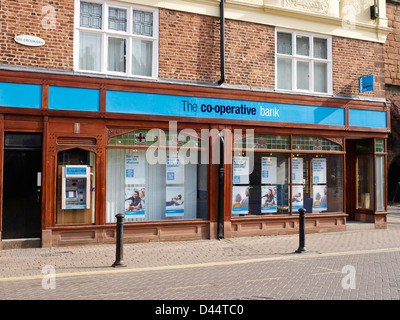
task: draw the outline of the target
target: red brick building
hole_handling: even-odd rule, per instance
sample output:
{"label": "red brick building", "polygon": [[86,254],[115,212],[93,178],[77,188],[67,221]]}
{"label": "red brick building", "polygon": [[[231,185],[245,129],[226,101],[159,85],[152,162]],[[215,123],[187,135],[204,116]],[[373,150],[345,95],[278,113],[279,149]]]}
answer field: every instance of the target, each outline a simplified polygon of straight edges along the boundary
{"label": "red brick building", "polygon": [[[115,213],[125,213],[125,240],[132,241],[199,239],[298,232],[298,208],[306,207],[306,227],[308,232],[345,231],[347,219],[367,221],[385,229],[387,212],[386,143],[390,129],[389,109],[385,97],[385,79],[389,74],[383,62],[392,49],[384,44],[391,29],[387,24],[384,1],[378,1],[379,17],[372,17],[364,1],[355,1],[353,6],[345,1],[264,1],[165,1],[160,8],[155,1],[106,1],[102,0],[28,1],[1,1],[0,45],[0,115],[2,202],[1,220],[1,245],[5,247],[22,239],[33,239],[43,246],[115,242]],[[388,18],[394,13],[388,4]]]}

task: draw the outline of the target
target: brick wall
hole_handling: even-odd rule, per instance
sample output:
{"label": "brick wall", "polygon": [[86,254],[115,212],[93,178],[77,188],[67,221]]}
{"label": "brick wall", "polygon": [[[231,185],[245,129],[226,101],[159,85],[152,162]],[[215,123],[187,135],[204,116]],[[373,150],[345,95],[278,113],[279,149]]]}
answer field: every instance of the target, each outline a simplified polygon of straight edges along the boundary
{"label": "brick wall", "polygon": [[[41,0],[1,0],[0,12],[0,64],[66,70],[73,70],[74,0],[57,1]],[[220,23],[219,18],[168,10],[160,9],[159,78],[215,83],[220,79]],[[275,84],[275,38],[274,27],[252,23],[226,19],[225,31],[226,69],[226,83],[230,84],[255,87],[274,88]],[[358,88],[358,77],[369,74],[375,74],[375,91],[360,95],[380,97],[384,97],[384,56],[383,45],[364,41],[333,37],[333,85],[335,94],[359,95]],[[27,34],[41,37],[47,44],[41,47],[25,47],[14,42],[14,35]],[[54,9],[54,20],[50,20],[52,12],[42,10],[47,6]]]}
{"label": "brick wall", "polygon": [[[0,13],[0,64],[54,69],[73,70],[73,22],[74,0],[51,1],[41,0],[1,0]],[[37,36],[45,40],[46,44],[41,47],[30,47],[17,44],[14,40],[14,36],[23,34]]]}
{"label": "brick wall", "polygon": [[[370,96],[382,98],[385,97],[384,66],[384,48],[383,44],[339,37],[334,37],[332,42],[333,52],[333,90],[334,94],[356,95],[363,96]],[[363,93],[359,93],[359,77],[374,74],[374,90]]]}
{"label": "brick wall", "polygon": [[386,13],[388,20],[388,27],[393,28],[392,32],[388,36],[384,47],[385,51],[385,79],[386,83],[400,85],[400,24],[400,9],[398,5],[391,3],[387,3],[386,9]]}
{"label": "brick wall", "polygon": [[[165,10],[160,10],[160,30],[159,77],[164,78],[210,82],[214,83],[221,79],[220,61],[220,19],[206,16]],[[274,87],[274,28],[266,26],[231,20],[226,19],[225,24],[225,63],[226,83],[238,85],[266,87]]]}

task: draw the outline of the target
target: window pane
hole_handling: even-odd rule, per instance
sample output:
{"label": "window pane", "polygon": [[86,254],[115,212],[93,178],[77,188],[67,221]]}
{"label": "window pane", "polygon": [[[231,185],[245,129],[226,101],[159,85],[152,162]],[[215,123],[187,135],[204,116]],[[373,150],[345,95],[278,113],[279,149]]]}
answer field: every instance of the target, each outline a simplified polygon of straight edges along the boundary
{"label": "window pane", "polygon": [[127,12],[125,9],[121,9],[109,7],[109,29],[121,31],[126,31],[127,21]]}
{"label": "window pane", "polygon": [[292,88],[292,60],[290,59],[282,58],[278,58],[277,61],[277,85],[278,89],[284,89],[291,90]]}
{"label": "window pane", "polygon": [[297,61],[297,89],[302,90],[309,90],[309,62],[299,61]]}
{"label": "window pane", "polygon": [[242,169],[251,167],[242,165],[250,161],[252,157],[242,156],[242,152],[234,151],[233,156],[232,216],[253,216],[277,214],[288,214],[288,175],[289,155],[282,153],[258,152],[254,153],[254,164],[253,171]]}
{"label": "window pane", "polygon": [[[107,154],[107,222],[116,222],[115,214],[119,212],[125,213],[125,221],[145,221],[191,219],[207,219],[207,164],[193,163],[189,161],[185,164],[181,161],[158,162],[152,159],[156,154],[152,150],[108,149]],[[191,150],[197,153],[200,160],[200,151]],[[165,156],[169,156],[168,151]]]}
{"label": "window pane", "polygon": [[314,65],[314,91],[318,92],[322,92],[326,93],[328,91],[327,76],[327,65],[328,64],[324,63],[315,62]]}
{"label": "window pane", "polygon": [[81,2],[80,9],[80,26],[89,28],[100,29],[102,28],[102,5],[100,4],[91,3],[85,2]]}
{"label": "window pane", "polygon": [[152,49],[153,45],[152,41],[148,41],[135,39],[132,39],[132,74],[135,75],[148,76],[152,76],[152,59],[153,51]]}
{"label": "window pane", "polygon": [[327,39],[315,38],[314,39],[314,58],[325,59],[327,59]]}
{"label": "window pane", "polygon": [[79,69],[84,70],[97,71],[101,71],[101,35],[92,33],[80,32],[79,41],[80,42],[79,47]]}
{"label": "window pane", "polygon": [[126,40],[124,39],[108,37],[108,71],[125,72],[126,70]]}
{"label": "window pane", "polygon": [[376,186],[377,198],[377,210],[380,211],[385,210],[385,171],[384,156],[376,156],[376,182],[377,188]]}
{"label": "window pane", "polygon": [[374,197],[373,174],[373,155],[358,155],[356,159],[357,186],[357,209],[374,209],[374,202],[373,204]]}
{"label": "window pane", "polygon": [[135,10],[133,10],[133,33],[138,35],[151,36],[153,35],[153,15],[151,12],[147,12]]}
{"label": "window pane", "polygon": [[303,36],[296,36],[296,54],[299,55],[308,56],[310,55],[309,48],[309,37]]}
{"label": "window pane", "polygon": [[292,55],[292,35],[289,33],[284,33],[278,32],[277,35],[277,53]]}
{"label": "window pane", "polygon": [[316,212],[343,212],[343,155],[337,155],[300,154],[292,158],[292,192],[293,196],[291,197],[292,213],[296,214],[300,208],[305,208],[307,213]]}

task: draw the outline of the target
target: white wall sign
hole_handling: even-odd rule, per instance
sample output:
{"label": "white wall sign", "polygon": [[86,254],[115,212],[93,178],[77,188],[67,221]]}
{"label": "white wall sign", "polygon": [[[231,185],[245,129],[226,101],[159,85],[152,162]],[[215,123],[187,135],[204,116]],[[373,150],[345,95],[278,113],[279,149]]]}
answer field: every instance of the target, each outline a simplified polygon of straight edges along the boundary
{"label": "white wall sign", "polygon": [[145,155],[143,154],[127,154],[125,158],[125,184],[145,184]]}
{"label": "white wall sign", "polygon": [[43,46],[45,43],[45,41],[39,37],[27,35],[18,35],[14,37],[15,42],[27,46],[37,47],[38,46]]}
{"label": "white wall sign", "polygon": [[312,161],[313,184],[325,184],[326,182],[326,159],[324,158],[313,158]]}
{"label": "white wall sign", "polygon": [[277,182],[277,158],[275,157],[262,157],[261,163],[261,167],[262,173],[261,172],[262,180],[262,184],[276,184]]}
{"label": "white wall sign", "polygon": [[303,159],[301,158],[293,158],[292,161],[292,183],[295,184],[299,184],[303,183]]}
{"label": "white wall sign", "polygon": [[233,184],[249,184],[249,157],[233,157]]}

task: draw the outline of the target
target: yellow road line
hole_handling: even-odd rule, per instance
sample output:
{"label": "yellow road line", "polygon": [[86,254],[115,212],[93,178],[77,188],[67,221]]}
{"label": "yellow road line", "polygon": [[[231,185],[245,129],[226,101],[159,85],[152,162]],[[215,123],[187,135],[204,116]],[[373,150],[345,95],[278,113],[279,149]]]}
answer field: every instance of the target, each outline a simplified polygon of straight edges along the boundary
{"label": "yellow road line", "polygon": [[[157,271],[174,270],[207,267],[235,265],[254,263],[273,261],[317,258],[321,258],[339,256],[357,255],[381,253],[399,252],[400,248],[385,248],[383,249],[376,249],[355,251],[339,252],[325,253],[321,254],[317,253],[304,253],[298,254],[296,253],[278,256],[262,258],[241,260],[237,260],[213,262],[209,262],[193,264],[152,267],[132,268],[112,268],[105,270],[100,270],[76,272],[64,273],[59,273],[55,274],[56,278],[79,276],[96,275],[113,274],[130,273],[152,271]],[[24,276],[0,278],[0,282],[6,282],[28,280],[42,279],[47,275],[34,275],[30,276]]]}
{"label": "yellow road line", "polygon": [[210,284],[201,284],[197,285],[189,286],[177,287],[173,287],[167,288],[164,290],[175,290],[188,289],[192,288],[205,287],[210,286]]}
{"label": "yellow road line", "polygon": [[274,280],[278,280],[283,278],[280,277],[277,277],[273,278],[267,278],[253,279],[244,281],[247,283],[254,282],[260,282]]}
{"label": "yellow road line", "polygon": [[95,297],[103,296],[116,295],[123,294],[127,294],[130,292],[117,292],[115,293],[106,293],[100,294],[90,295],[78,296],[78,298],[82,298]]}

